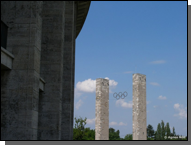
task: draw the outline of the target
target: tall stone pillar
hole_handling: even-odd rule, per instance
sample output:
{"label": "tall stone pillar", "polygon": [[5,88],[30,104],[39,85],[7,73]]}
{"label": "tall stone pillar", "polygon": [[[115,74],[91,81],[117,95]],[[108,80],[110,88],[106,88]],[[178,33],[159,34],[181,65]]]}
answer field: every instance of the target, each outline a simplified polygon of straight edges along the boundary
{"label": "tall stone pillar", "polygon": [[133,140],[147,140],[147,124],[146,120],[147,116],[146,111],[146,75],[140,74],[136,73],[138,74],[133,74],[133,111]]}
{"label": "tall stone pillar", "polygon": [[1,140],[37,140],[38,120],[38,112],[39,90],[40,66],[41,42],[41,30],[42,24],[41,13],[43,1],[1,1],[1,20],[8,26],[7,45],[7,50],[14,55],[13,65],[11,70],[1,70],[1,115],[2,119],[1,126]]}
{"label": "tall stone pillar", "polygon": [[95,129],[95,140],[109,140],[109,80],[100,78],[96,79],[96,112]]}
{"label": "tall stone pillar", "polygon": [[62,101],[62,120],[61,127],[62,125],[61,136],[61,140],[72,140],[73,138],[73,127],[74,101],[74,90],[75,62],[75,48],[76,28],[76,24],[75,26],[76,17],[75,19],[76,13],[76,5],[75,1],[65,1],[65,24],[64,31],[65,29],[64,37],[64,41],[63,64],[63,74]]}
{"label": "tall stone pillar", "polygon": [[64,26],[65,22],[65,1],[43,1],[42,22],[42,36],[41,69],[41,77],[46,81],[45,88],[44,92],[40,94],[39,103],[39,123],[38,140],[61,140],[61,133],[62,127],[61,129],[62,101],[62,97],[63,63],[64,41],[64,36],[65,30]]}

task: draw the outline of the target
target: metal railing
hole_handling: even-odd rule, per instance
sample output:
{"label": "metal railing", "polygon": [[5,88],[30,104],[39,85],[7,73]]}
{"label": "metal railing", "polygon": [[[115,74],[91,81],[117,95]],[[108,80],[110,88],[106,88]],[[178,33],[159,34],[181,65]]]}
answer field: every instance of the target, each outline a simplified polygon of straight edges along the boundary
{"label": "metal railing", "polygon": [[8,27],[2,20],[1,22],[1,45],[5,50],[7,46],[7,37]]}

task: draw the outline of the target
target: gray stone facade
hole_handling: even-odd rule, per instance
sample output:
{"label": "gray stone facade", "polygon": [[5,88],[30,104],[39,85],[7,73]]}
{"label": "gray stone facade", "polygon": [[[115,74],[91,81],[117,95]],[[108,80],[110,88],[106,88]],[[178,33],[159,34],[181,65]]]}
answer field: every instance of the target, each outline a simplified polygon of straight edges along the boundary
{"label": "gray stone facade", "polygon": [[96,79],[96,111],[95,128],[95,140],[109,140],[109,80],[100,78]]}
{"label": "gray stone facade", "polygon": [[147,140],[147,121],[146,104],[146,75],[140,74],[136,73],[138,74],[133,74],[133,107],[132,111],[133,115],[133,140]]}
{"label": "gray stone facade", "polygon": [[75,40],[81,29],[85,20],[89,8],[90,2],[86,1],[81,2],[69,1],[1,1],[1,19],[8,27],[7,44],[7,48],[1,48],[1,56],[3,56],[1,60],[1,140],[72,140],[73,136],[74,87],[75,59]]}

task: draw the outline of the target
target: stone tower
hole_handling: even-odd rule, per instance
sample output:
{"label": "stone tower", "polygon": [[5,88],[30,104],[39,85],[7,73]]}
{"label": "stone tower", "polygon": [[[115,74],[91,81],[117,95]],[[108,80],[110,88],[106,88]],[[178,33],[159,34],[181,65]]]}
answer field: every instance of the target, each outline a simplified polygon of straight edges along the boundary
{"label": "stone tower", "polygon": [[147,140],[147,132],[146,111],[146,75],[140,74],[136,73],[138,74],[133,74],[133,111],[133,140]]}
{"label": "stone tower", "polygon": [[96,113],[95,130],[95,140],[109,140],[109,80],[100,78],[96,79]]}

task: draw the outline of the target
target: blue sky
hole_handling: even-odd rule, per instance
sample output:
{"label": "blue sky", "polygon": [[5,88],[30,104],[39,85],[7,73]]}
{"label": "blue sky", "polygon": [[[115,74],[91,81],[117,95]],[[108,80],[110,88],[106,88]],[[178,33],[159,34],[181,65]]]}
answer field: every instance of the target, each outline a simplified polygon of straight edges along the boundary
{"label": "blue sky", "polygon": [[[96,78],[109,78],[110,82],[109,107],[109,119],[110,127],[120,131],[120,136],[123,137],[127,134],[132,133],[132,73],[138,73],[145,74],[147,79],[146,85],[147,89],[147,125],[151,124],[156,131],[157,124],[162,120],[166,123],[169,122],[171,127],[175,127],[176,134],[187,136],[187,46],[187,1],[104,1],[92,1],[90,7],[86,20],[82,29],[76,40],[75,77],[75,84],[74,117],[88,118],[86,127],[90,127],[91,129],[95,129],[95,82]],[[117,101],[113,96],[113,92],[123,92],[128,91],[128,96],[123,100]]]}

